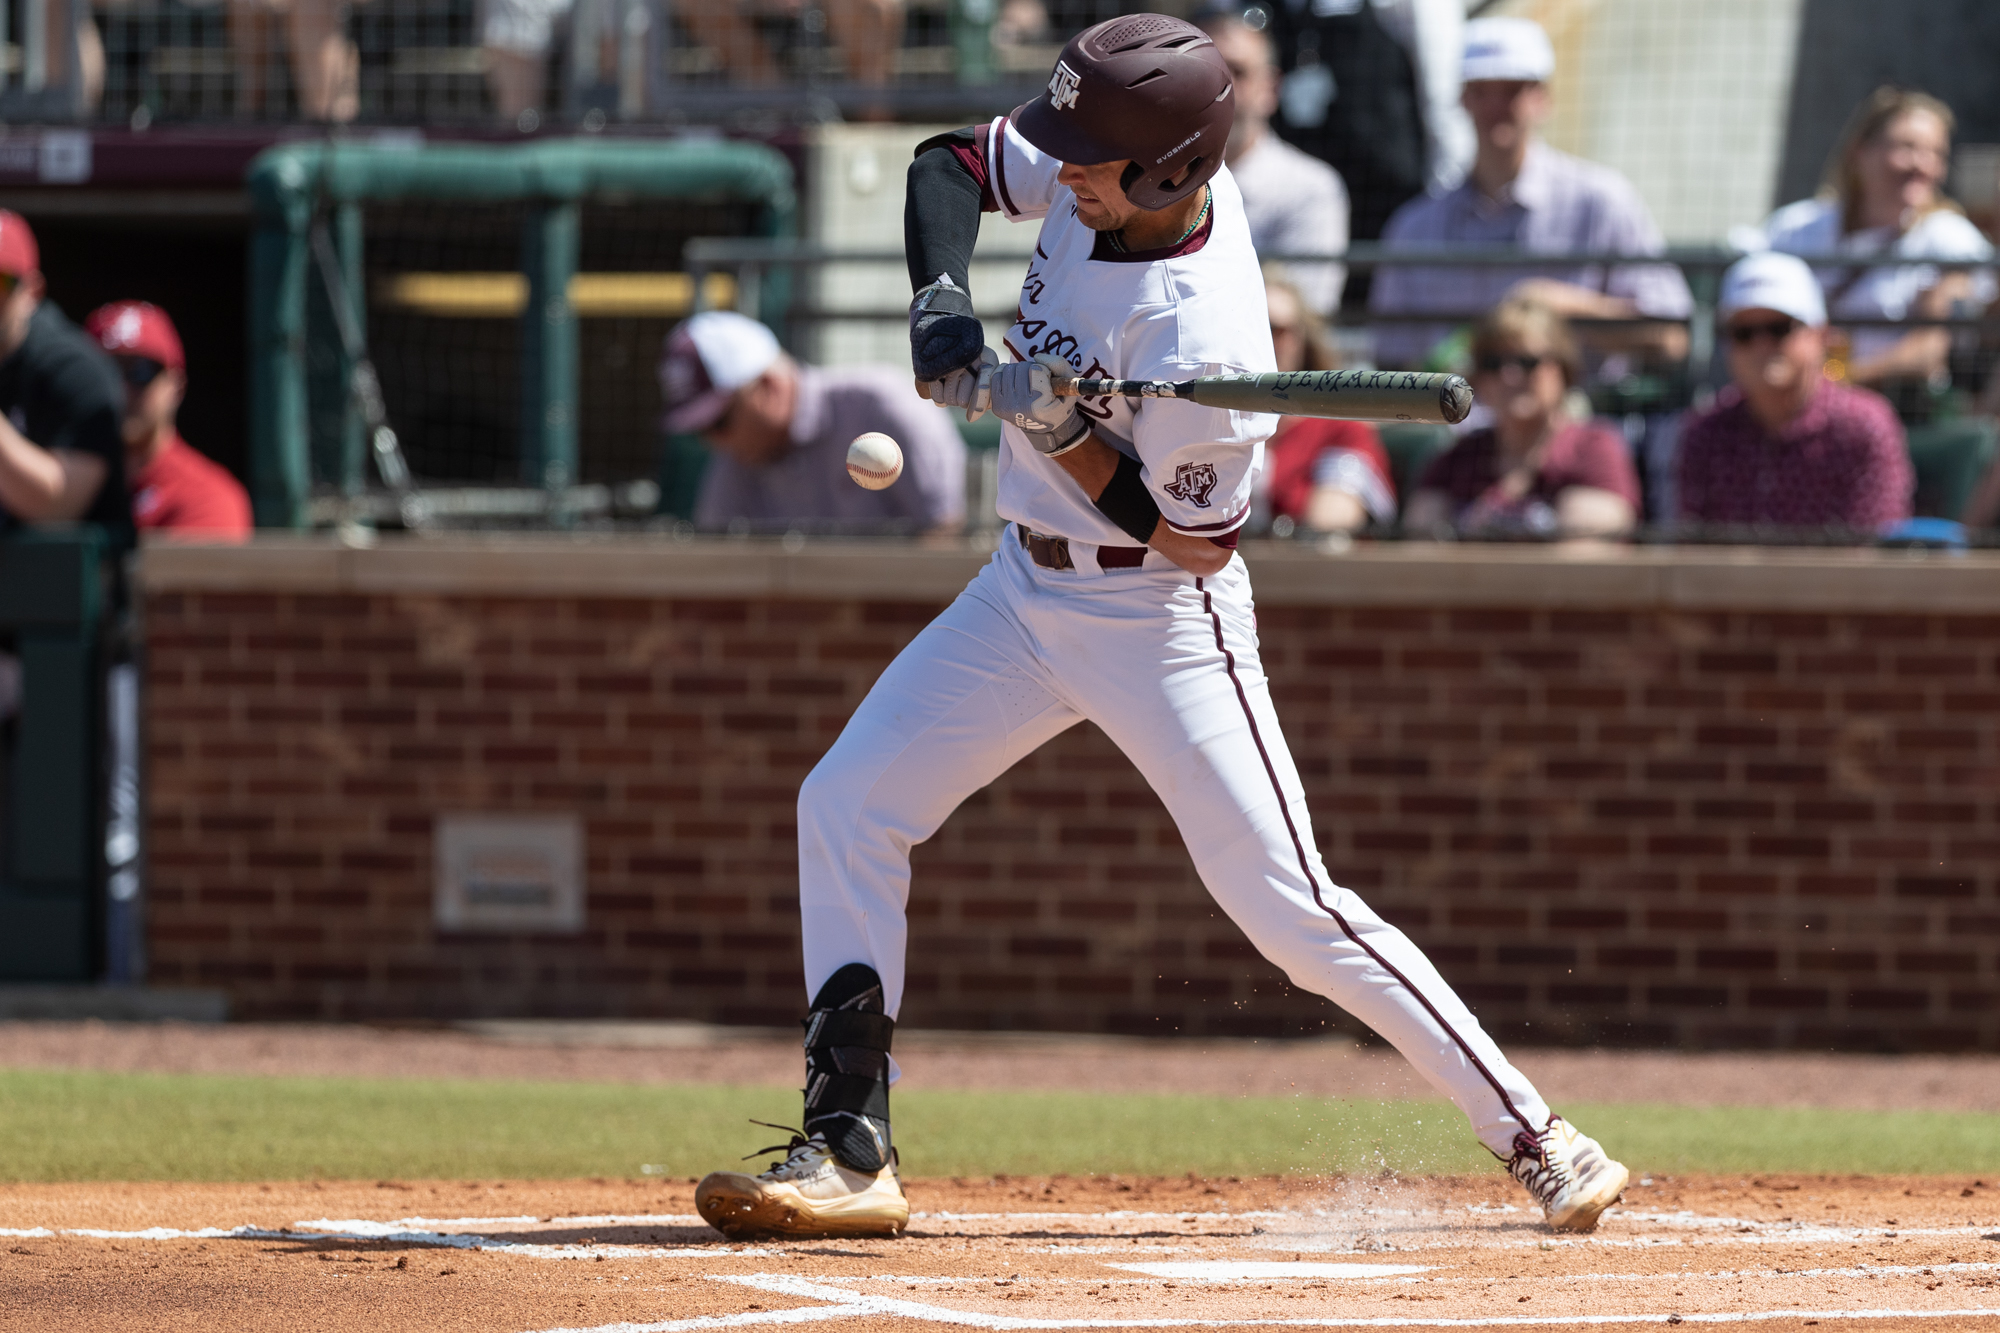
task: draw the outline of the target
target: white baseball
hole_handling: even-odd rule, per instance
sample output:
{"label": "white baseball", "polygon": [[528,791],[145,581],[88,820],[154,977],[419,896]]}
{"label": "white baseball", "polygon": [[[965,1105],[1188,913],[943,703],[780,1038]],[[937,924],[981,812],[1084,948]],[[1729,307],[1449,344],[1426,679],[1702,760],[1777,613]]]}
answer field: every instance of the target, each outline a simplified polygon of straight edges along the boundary
{"label": "white baseball", "polygon": [[871,490],[881,490],[891,485],[900,477],[903,467],[902,452],[896,441],[888,435],[880,432],[869,432],[856,437],[849,446],[846,457],[847,471],[856,484]]}

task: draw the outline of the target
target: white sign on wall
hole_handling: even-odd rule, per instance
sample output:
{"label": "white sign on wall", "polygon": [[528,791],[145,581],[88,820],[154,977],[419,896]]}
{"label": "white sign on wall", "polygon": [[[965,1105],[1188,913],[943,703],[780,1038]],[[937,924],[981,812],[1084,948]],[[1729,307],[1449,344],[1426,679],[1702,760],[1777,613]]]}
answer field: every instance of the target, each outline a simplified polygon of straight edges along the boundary
{"label": "white sign on wall", "polygon": [[436,819],[434,917],[438,929],[462,932],[580,932],[584,926],[583,837],[579,818],[572,814],[445,814]]}

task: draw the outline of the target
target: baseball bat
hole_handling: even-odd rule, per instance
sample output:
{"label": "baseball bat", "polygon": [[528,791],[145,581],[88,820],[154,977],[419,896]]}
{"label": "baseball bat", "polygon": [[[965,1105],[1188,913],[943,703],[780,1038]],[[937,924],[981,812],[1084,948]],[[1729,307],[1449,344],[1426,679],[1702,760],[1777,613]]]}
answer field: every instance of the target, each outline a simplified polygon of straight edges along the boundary
{"label": "baseball bat", "polygon": [[1368,421],[1401,421],[1456,425],[1468,415],[1472,404],[1472,388],[1461,376],[1439,373],[1371,371],[1311,371],[1203,377],[1181,382],[1087,378],[1056,379],[1052,387],[1058,395],[1178,399],[1215,407],[1261,413]]}

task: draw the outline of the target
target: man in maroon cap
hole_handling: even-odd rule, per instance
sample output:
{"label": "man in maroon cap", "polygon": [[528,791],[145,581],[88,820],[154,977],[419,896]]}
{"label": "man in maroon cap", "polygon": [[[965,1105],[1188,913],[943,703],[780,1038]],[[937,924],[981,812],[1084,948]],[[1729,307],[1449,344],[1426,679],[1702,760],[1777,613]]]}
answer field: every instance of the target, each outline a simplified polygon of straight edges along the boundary
{"label": "man in maroon cap", "polygon": [[0,530],[14,523],[81,521],[99,524],[119,543],[130,542],[131,514],[124,481],[123,390],[113,365],[94,342],[44,298],[45,286],[34,236],[20,215],[0,208]]}
{"label": "man in maroon cap", "polygon": [[188,445],[177,433],[176,416],[186,389],[184,349],[175,327],[164,310],[144,301],[119,301],[101,307],[86,318],[85,329],[114,360],[124,381],[126,402],[122,425],[128,485],[136,528],[241,542],[250,536],[251,516],[247,492],[229,472]]}

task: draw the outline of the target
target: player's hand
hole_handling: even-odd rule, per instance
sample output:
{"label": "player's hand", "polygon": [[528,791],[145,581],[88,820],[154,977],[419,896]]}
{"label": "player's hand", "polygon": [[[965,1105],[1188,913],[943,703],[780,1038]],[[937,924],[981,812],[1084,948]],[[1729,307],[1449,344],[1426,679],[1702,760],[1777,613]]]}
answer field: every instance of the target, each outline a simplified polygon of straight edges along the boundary
{"label": "player's hand", "polygon": [[924,395],[943,405],[964,407],[971,421],[985,406],[975,400],[979,384],[966,388],[962,376],[942,400],[923,386],[967,373],[977,382],[981,360],[992,355],[986,347],[983,327],[975,315],[969,294],[944,274],[937,281],[917,292],[909,309],[913,372]]}
{"label": "player's hand", "polygon": [[1079,410],[1079,400],[1072,396],[1059,396],[1053,391],[1057,381],[1073,379],[1075,371],[1059,357],[1045,353],[1030,361],[1008,364],[994,371],[991,388],[991,410],[1023,431],[1036,450],[1053,457],[1077,446],[1089,435],[1090,419]]}
{"label": "player's hand", "polygon": [[989,409],[991,379],[999,364],[997,354],[990,348],[982,347],[979,359],[972,365],[953,371],[939,379],[916,381],[917,392],[940,407],[963,409],[967,423],[975,421]]}

